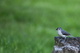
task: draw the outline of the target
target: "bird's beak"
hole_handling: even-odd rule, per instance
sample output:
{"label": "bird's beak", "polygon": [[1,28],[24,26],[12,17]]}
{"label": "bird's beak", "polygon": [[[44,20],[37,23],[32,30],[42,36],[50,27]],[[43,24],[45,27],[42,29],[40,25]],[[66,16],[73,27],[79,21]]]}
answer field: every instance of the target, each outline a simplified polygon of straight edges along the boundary
{"label": "bird's beak", "polygon": [[58,29],[59,28],[55,29],[58,30]]}

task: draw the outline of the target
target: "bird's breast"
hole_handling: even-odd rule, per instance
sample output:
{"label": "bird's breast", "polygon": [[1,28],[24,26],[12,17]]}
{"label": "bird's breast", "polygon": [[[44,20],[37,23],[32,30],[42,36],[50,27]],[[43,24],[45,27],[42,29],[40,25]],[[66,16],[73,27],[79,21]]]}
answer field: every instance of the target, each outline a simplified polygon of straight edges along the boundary
{"label": "bird's breast", "polygon": [[58,34],[61,35],[63,35],[61,31],[59,30],[58,29]]}

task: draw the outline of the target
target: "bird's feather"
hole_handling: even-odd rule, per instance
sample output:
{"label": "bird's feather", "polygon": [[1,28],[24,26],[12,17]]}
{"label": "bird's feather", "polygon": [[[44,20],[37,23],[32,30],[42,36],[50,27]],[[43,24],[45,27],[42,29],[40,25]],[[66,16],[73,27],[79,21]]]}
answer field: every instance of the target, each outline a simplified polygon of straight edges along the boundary
{"label": "bird's feather", "polygon": [[64,34],[63,35],[69,36],[71,34],[63,30],[60,31]]}

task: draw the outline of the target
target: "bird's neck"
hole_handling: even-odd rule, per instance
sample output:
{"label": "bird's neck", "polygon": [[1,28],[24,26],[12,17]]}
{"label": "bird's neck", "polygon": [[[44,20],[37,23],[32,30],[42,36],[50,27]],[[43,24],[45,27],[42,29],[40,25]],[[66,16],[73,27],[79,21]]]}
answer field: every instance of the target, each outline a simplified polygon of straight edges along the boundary
{"label": "bird's neck", "polygon": [[62,34],[61,30],[58,30],[58,34],[61,35],[62,35]]}

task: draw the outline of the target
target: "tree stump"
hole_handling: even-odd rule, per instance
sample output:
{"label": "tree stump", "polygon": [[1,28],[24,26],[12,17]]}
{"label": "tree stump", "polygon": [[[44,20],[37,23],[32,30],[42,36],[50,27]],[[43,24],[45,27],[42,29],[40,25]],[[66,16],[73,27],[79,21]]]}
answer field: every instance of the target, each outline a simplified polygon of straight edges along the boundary
{"label": "tree stump", "polygon": [[54,51],[51,53],[80,53],[80,37],[69,37],[65,38],[61,37],[55,37],[54,41],[55,39]]}

